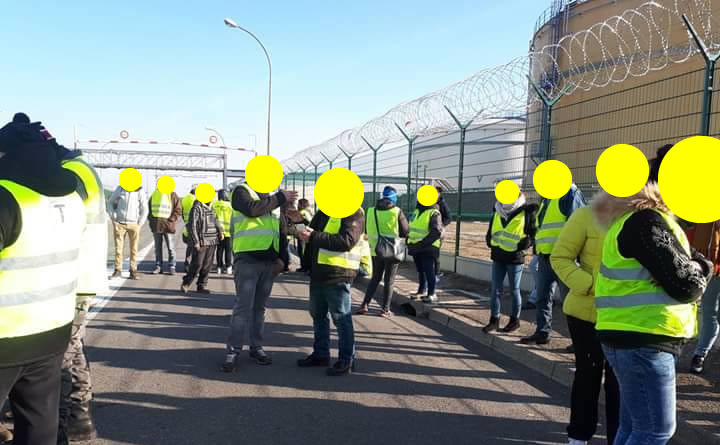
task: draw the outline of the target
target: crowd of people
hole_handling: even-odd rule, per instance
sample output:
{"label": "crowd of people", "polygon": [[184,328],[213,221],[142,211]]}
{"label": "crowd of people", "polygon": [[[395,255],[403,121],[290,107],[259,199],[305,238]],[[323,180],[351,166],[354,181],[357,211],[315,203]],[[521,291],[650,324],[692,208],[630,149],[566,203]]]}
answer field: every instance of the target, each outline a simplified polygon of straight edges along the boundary
{"label": "crowd of people", "polygon": [[[398,191],[387,185],[375,205],[342,218],[331,217],[290,190],[259,194],[246,183],[218,192],[217,199],[206,203],[195,197],[195,186],[183,197],[156,189],[148,196],[141,187],[131,191],[119,186],[106,201],[100,178],[78,150],[69,150],[57,143],[42,125],[19,112],[0,132],[0,294],[0,402],[10,399],[15,444],[50,445],[90,439],[97,435],[90,410],[92,387],[83,341],[87,316],[93,297],[107,288],[106,257],[106,215],[110,215],[115,241],[114,279],[122,275],[125,235],[130,241],[129,279],[138,280],[137,250],[141,229],[147,221],[155,246],[154,274],[176,274],[175,233],[182,217],[182,238],[186,245],[181,292],[209,293],[210,273],[233,274],[236,294],[220,366],[226,373],[240,370],[243,350],[256,365],[271,366],[273,357],[264,350],[265,312],[276,276],[290,271],[290,247],[294,241],[301,265],[297,271],[309,275],[309,308],[314,334],[311,354],[296,363],[301,368],[324,367],[328,376],[348,376],[357,366],[353,316],[369,314],[380,283],[384,283],[377,316],[392,318],[393,283],[406,254],[413,257],[418,279],[418,291],[408,297],[430,304],[438,304],[439,258],[444,232],[452,220],[440,188],[432,205],[417,203],[409,219],[398,205]],[[522,192],[515,202],[494,204],[486,237],[491,252],[492,270],[489,322],[481,329],[487,334],[519,330],[521,310],[536,309],[535,332],[520,342],[541,345],[550,342],[554,301],[562,299],[575,356],[576,372],[571,394],[568,436],[571,445],[587,444],[597,432],[599,393],[604,385],[608,444],[666,444],[675,432],[675,363],[683,345],[696,334],[696,302],[703,297],[700,336],[690,369],[702,373],[705,360],[718,335],[719,281],[712,276],[720,271],[720,223],[682,226],[665,206],[657,185],[659,166],[671,146],[663,146],[652,163],[648,183],[638,194],[622,198],[600,192],[589,205],[575,184],[563,197],[530,204]],[[519,283],[530,251],[536,264],[534,300],[523,305]],[[352,311],[351,287],[359,274],[370,276],[362,304]],[[504,281],[507,276],[512,298],[507,323],[501,321]],[[338,333],[338,360],[331,362],[330,317]]]}

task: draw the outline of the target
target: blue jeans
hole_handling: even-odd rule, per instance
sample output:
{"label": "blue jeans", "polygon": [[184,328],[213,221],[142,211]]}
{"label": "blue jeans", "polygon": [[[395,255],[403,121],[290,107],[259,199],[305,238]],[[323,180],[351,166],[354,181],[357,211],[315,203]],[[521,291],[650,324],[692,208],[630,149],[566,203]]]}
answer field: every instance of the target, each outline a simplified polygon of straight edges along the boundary
{"label": "blue jeans", "polygon": [[436,260],[433,255],[427,254],[419,254],[413,256],[414,261],[418,275],[418,283],[419,281],[418,293],[423,293],[427,291],[427,296],[435,294],[435,289],[437,281],[436,274]]}
{"label": "blue jeans", "polygon": [[513,318],[519,318],[521,309],[521,300],[520,285],[523,268],[523,264],[511,264],[493,261],[492,266],[491,301],[491,317],[498,318],[501,312],[501,299],[503,292],[503,283],[507,274],[512,294],[512,311],[510,315]]}
{"label": "blue jeans", "polygon": [[537,303],[536,301],[536,333],[546,335],[550,335],[552,328],[553,302],[551,295],[552,285],[558,281],[554,271],[551,266],[549,255],[538,255],[538,271],[536,275]]}
{"label": "blue jeans", "polygon": [[354,331],[351,312],[351,286],[345,283],[335,284],[311,283],[310,290],[309,312],[313,319],[314,335],[313,356],[324,359],[330,357],[330,329],[328,313],[330,314],[337,329],[338,337],[339,361],[350,361],[354,359],[355,352]]}
{"label": "blue jeans", "polygon": [[676,430],[676,390],[675,355],[650,348],[619,349],[603,344],[603,350],[617,378],[620,389],[620,423],[615,440],[613,445],[666,445]]}
{"label": "blue jeans", "polygon": [[[529,269],[533,274],[535,278],[535,282],[537,283],[537,278],[538,264],[539,260],[536,254],[531,261],[529,265]],[[533,289],[529,296],[527,301],[530,303],[537,304],[537,284]],[[557,294],[557,282],[553,282],[551,286],[550,293],[550,299],[554,301],[555,297]]]}
{"label": "blue jeans", "polygon": [[705,357],[711,350],[720,332],[720,326],[718,322],[718,314],[720,299],[720,278],[714,277],[710,282],[702,298],[701,305],[701,319],[699,332],[695,355]]}
{"label": "blue jeans", "polygon": [[167,246],[168,254],[168,261],[169,267],[174,269],[176,267],[175,250],[175,241],[174,234],[164,233],[153,233],[156,261],[156,267],[162,267],[163,261],[163,242]]}

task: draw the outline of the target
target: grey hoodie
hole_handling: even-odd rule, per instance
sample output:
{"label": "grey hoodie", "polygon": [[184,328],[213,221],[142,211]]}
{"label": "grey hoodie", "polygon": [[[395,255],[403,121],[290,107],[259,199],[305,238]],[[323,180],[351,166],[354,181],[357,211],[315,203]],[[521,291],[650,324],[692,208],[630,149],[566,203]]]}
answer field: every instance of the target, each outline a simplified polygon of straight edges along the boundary
{"label": "grey hoodie", "polygon": [[111,218],[115,222],[121,224],[135,224],[142,225],[146,221],[148,214],[148,199],[141,186],[137,191],[129,192],[118,186],[109,199],[107,208]]}

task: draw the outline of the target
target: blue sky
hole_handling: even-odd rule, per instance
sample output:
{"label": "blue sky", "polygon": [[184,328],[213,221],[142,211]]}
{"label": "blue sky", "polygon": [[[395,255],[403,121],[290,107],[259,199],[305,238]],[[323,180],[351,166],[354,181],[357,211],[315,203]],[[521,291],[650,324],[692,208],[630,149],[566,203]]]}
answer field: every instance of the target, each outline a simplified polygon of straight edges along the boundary
{"label": "blue sky", "polygon": [[337,1],[242,1],[214,0],[181,2],[165,0],[112,2],[82,1],[57,2],[45,0],[29,2],[5,2],[0,20],[2,51],[0,121],[7,122],[15,111],[24,110],[34,119],[43,121],[62,143],[72,144],[73,125],[77,125],[79,138],[117,138],[122,128],[138,139],[174,139],[207,142],[206,126],[218,129],[230,144],[252,146],[255,133],[259,151],[264,148],[267,84],[267,66],[260,48],[247,34],[224,27],[222,21],[227,15],[257,34],[267,47],[273,60],[273,154],[280,159],[387,111],[390,107],[464,78],[481,69],[498,65],[526,52],[534,22],[549,0],[473,1],[406,0],[341,2]]}

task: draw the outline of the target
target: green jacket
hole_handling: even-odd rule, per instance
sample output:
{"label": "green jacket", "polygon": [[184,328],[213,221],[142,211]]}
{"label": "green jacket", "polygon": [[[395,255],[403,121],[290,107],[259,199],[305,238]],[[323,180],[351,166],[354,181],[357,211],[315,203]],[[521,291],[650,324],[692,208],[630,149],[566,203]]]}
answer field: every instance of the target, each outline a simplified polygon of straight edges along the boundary
{"label": "green jacket", "polygon": [[594,282],[600,267],[604,233],[594,221],[592,212],[589,207],[584,207],[575,211],[567,221],[554,246],[550,258],[552,266],[559,279],[568,286],[569,291],[563,306],[564,314],[586,321],[596,323],[596,311],[594,291]]}

